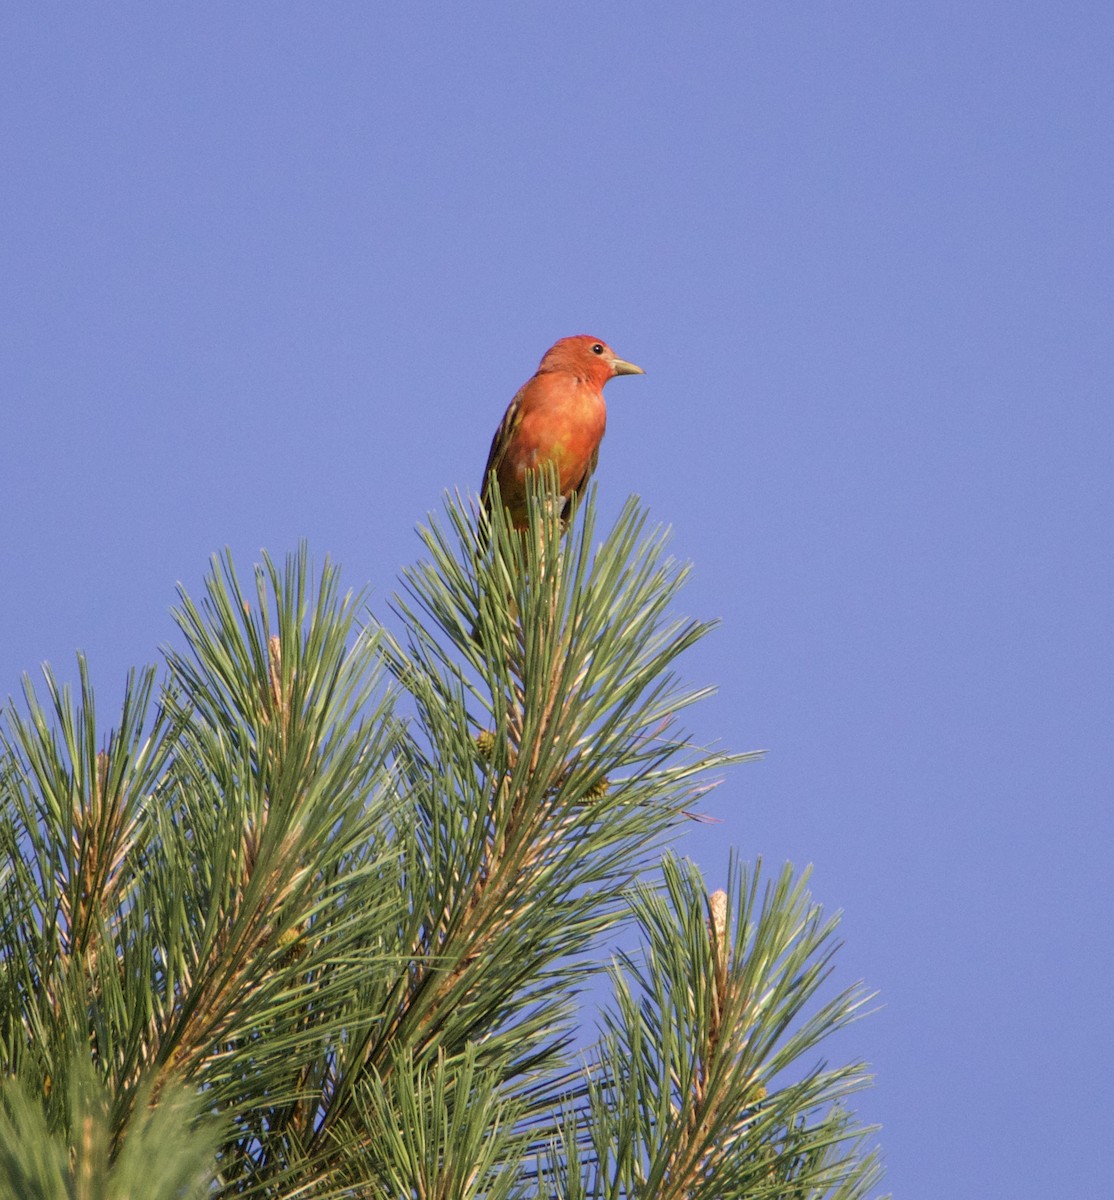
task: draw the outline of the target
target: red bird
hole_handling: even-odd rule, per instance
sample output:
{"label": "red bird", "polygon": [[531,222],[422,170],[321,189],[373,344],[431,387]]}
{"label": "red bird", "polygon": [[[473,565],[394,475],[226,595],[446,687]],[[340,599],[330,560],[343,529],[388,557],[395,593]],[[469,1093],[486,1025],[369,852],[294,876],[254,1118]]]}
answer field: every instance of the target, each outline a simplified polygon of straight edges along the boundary
{"label": "red bird", "polygon": [[643,369],[618,357],[604,342],[585,334],[561,339],[544,355],[536,373],[520,388],[508,408],[492,442],[481,489],[481,503],[489,509],[491,473],[498,479],[501,499],[517,530],[528,528],[526,473],[549,463],[556,469],[562,501],[562,520],[566,519],[572,501],[579,495],[597,465],[599,448],[607,424],[603,387],[613,376],[644,373]]}

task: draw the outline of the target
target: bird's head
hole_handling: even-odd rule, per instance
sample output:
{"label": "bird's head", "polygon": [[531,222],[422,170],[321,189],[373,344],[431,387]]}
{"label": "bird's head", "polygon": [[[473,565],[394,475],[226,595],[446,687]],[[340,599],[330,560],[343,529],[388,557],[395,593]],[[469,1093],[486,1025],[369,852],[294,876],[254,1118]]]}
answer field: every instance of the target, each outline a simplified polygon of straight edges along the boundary
{"label": "bird's head", "polygon": [[632,363],[618,357],[606,343],[589,335],[576,335],[560,339],[544,356],[539,367],[539,372],[566,371],[591,381],[601,388],[610,379],[618,375],[635,374],[644,374],[643,369]]}

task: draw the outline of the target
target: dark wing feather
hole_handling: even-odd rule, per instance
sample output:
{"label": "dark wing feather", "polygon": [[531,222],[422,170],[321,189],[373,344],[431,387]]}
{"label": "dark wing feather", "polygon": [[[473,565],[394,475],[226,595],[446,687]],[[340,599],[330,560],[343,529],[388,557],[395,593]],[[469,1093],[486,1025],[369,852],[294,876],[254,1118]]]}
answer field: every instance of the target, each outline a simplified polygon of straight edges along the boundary
{"label": "dark wing feather", "polygon": [[599,455],[599,447],[598,445],[591,456],[582,475],[569,489],[564,499],[561,515],[563,522],[568,520],[573,502],[577,500],[597,467]]}
{"label": "dark wing feather", "polygon": [[487,507],[491,475],[498,470],[516,431],[521,421],[522,413],[521,400],[525,389],[525,385],[516,395],[508,407],[492,441],[481,487],[481,505]]}
{"label": "dark wing feather", "polygon": [[581,477],[573,486],[570,490],[570,498],[578,498],[580,494],[588,482],[595,471],[598,463],[600,448],[598,444],[593,452]]}

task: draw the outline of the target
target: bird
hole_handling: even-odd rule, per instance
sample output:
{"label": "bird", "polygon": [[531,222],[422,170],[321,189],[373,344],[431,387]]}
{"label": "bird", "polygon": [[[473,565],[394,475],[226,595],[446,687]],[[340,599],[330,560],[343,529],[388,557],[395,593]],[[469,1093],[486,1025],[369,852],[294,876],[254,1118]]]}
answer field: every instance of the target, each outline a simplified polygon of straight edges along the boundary
{"label": "bird", "polygon": [[573,502],[579,495],[597,466],[600,444],[606,428],[606,407],[603,395],[604,385],[615,376],[645,374],[642,368],[617,356],[604,341],[586,334],[560,338],[544,355],[535,374],[516,392],[492,440],[481,488],[481,505],[489,513],[492,500],[491,479],[498,480],[500,499],[517,531],[529,528],[527,474],[550,464],[556,473],[560,496],[562,525],[567,519]]}

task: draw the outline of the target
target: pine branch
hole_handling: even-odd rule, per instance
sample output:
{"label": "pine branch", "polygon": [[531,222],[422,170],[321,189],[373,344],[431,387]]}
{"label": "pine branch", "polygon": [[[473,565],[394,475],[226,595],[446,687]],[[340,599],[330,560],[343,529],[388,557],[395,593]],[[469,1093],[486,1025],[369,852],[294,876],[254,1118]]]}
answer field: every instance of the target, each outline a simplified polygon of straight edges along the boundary
{"label": "pine branch", "polygon": [[156,1098],[146,1090],[138,1096],[137,1115],[122,1139],[112,1120],[113,1097],[86,1062],[75,1060],[66,1071],[70,1080],[61,1115],[61,1129],[52,1127],[37,1096],[13,1079],[0,1086],[0,1200],[135,1200],[201,1200],[210,1194],[215,1178],[214,1163],[221,1132],[220,1123],[202,1116],[199,1096],[182,1087],[166,1089]]}
{"label": "pine branch", "polygon": [[[875,1167],[842,1103],[866,1079],[859,1065],[832,1068],[810,1058],[820,1041],[859,1012],[860,992],[820,998],[834,952],[833,931],[788,872],[759,896],[757,878],[739,870],[713,904],[694,870],[667,859],[664,890],[646,888],[643,873],[726,765],[747,758],[693,745],[680,719],[705,692],[679,683],[676,662],[711,626],[672,615],[686,573],[633,500],[601,538],[589,494],[564,529],[537,479],[525,536],[511,529],[496,496],[482,523],[458,499],[422,532],[427,558],[405,574],[392,631],[355,622],[359,599],[341,593],[335,567],[312,574],[304,548],[280,567],[266,557],[244,589],[228,555],[216,561],[200,601],[181,594],[178,647],[165,653],[170,674],[157,693],[153,672],[131,677],[116,724],[99,726],[85,663],[76,700],[48,673],[45,704],[27,687],[24,716],[10,706],[0,725],[0,1069],[11,1078],[0,1107],[0,1134],[43,1137],[43,1157],[0,1153],[0,1177],[71,1187],[68,1164],[138,1195],[191,1186],[216,1134],[182,1089],[225,1117],[217,1163],[208,1162],[215,1196],[624,1196],[863,1196]],[[620,925],[635,918],[647,943],[644,958],[619,957],[613,1007],[588,1070],[568,1062],[576,1000]],[[131,1173],[159,1131],[182,1154],[139,1185]]]}
{"label": "pine branch", "polygon": [[574,1120],[597,1172],[594,1185],[573,1173],[585,1151],[569,1154],[570,1140],[550,1151],[549,1171],[558,1196],[607,1195],[705,1200],[728,1196],[863,1196],[878,1178],[877,1162],[862,1146],[870,1130],[857,1126],[840,1107],[845,1099],[868,1082],[860,1064],[831,1068],[822,1062],[800,1064],[819,1042],[858,1016],[869,997],[858,988],[846,990],[808,1014],[830,970],[835,922],[825,919],[787,867],[760,897],[759,876],[734,866],[728,891],[708,895],[696,867],[666,857],[662,892],[640,884],[631,898],[646,943],[642,960],[622,955],[614,971],[615,1008],[605,1015],[604,1033],[589,1070],[588,1099]]}

